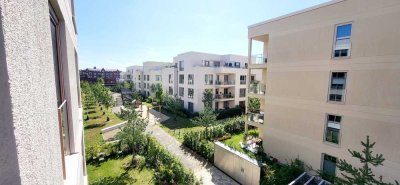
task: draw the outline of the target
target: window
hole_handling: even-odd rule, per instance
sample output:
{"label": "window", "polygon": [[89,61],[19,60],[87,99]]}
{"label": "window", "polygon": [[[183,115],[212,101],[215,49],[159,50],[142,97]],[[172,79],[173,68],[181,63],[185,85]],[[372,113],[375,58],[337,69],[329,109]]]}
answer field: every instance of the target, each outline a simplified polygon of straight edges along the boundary
{"label": "window", "polygon": [[173,83],[172,79],[172,75],[170,73],[169,76],[169,82],[170,84]]}
{"label": "window", "polygon": [[215,102],[215,110],[218,110],[219,108],[219,102]]}
{"label": "window", "polygon": [[188,84],[190,85],[194,84],[194,75],[193,74],[189,74],[188,77]]}
{"label": "window", "polygon": [[169,92],[168,90],[169,95],[173,95],[173,88],[171,87],[169,87]]}
{"label": "window", "polygon": [[331,115],[327,115],[326,129],[325,132],[325,141],[337,144],[339,144],[340,135],[341,123],[341,116]]}
{"label": "window", "polygon": [[184,75],[182,74],[183,75],[179,75],[179,83],[182,84],[184,83]]}
{"label": "window", "polygon": [[161,75],[156,75],[156,81],[161,81]]}
{"label": "window", "polygon": [[182,96],[183,98],[184,94],[184,88],[183,87],[179,87],[179,96]]}
{"label": "window", "polygon": [[150,81],[150,77],[151,76],[147,75],[147,81]]}
{"label": "window", "polygon": [[234,65],[235,68],[240,68],[240,62],[235,62]]}
{"label": "window", "polygon": [[63,75],[64,77],[63,64],[61,59],[60,61],[60,48],[58,47],[61,41],[59,35],[58,36],[59,30],[59,23],[54,11],[50,6],[50,24],[52,44],[53,60],[55,79],[56,93],[58,112],[58,125],[60,133],[59,137],[60,141],[60,146],[62,162],[63,174],[64,179],[66,178],[65,161],[64,155],[69,155],[71,151],[70,150],[69,133],[69,129],[68,108],[69,102],[66,101],[64,90],[64,82]]}
{"label": "window", "polygon": [[331,80],[329,92],[329,101],[342,102],[344,101],[345,90],[346,86],[346,82],[347,72],[332,72],[331,76]]}
{"label": "window", "polygon": [[210,61],[207,60],[203,60],[203,66],[208,67],[210,66]]}
{"label": "window", "polygon": [[193,112],[193,103],[192,102],[188,102],[188,110],[189,112]]}
{"label": "window", "polygon": [[333,55],[335,58],[340,57],[346,57],[350,56],[351,44],[351,36],[352,24],[340,24],[342,25],[337,25],[335,31],[336,36],[335,34],[334,48]]}
{"label": "window", "polygon": [[244,109],[245,107],[245,101],[239,101],[239,107],[240,107]]}
{"label": "window", "polygon": [[335,176],[336,172],[336,164],[337,158],[326,154],[323,154],[323,158],[322,171],[323,173],[328,175],[331,176]]}
{"label": "window", "polygon": [[220,67],[220,61],[214,61],[214,67]]}
{"label": "window", "polygon": [[240,75],[240,83],[241,85],[246,84],[246,75]]}
{"label": "window", "polygon": [[255,76],[253,75],[251,75],[251,79],[250,82],[256,81],[255,80]]}
{"label": "window", "polygon": [[190,88],[188,88],[188,98],[189,98],[193,99],[194,91],[194,89]]}
{"label": "window", "polygon": [[226,109],[229,109],[229,102],[228,101],[224,101],[223,103],[223,107]]}
{"label": "window", "polygon": [[211,74],[206,74],[205,77],[205,84],[208,85],[212,85],[213,83],[213,75]]}
{"label": "window", "polygon": [[179,61],[179,71],[184,71],[184,67],[183,62],[185,61]]}
{"label": "window", "polygon": [[240,90],[239,97],[246,97],[246,88],[241,88]]}

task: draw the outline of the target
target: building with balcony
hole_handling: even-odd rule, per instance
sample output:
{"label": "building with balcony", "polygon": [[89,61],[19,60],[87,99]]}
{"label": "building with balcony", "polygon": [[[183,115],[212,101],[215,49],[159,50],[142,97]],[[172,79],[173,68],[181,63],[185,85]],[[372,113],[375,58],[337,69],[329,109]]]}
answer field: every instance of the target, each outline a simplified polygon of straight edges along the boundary
{"label": "building with balcony", "polygon": [[0,32],[0,126],[0,184],[51,184],[80,185],[87,184],[86,175],[81,101],[80,96],[80,86],[78,66],[77,33],[75,22],[74,1],[49,0],[51,1],[1,1],[0,6],[1,15],[0,22],[1,27]]}
{"label": "building with balcony", "polygon": [[246,83],[248,79],[247,74],[247,57],[235,55],[221,55],[197,52],[185,52],[187,53],[178,54],[173,60],[176,72],[174,89],[173,95],[177,95],[182,101],[185,108],[192,112],[197,112],[204,109],[204,105],[202,101],[204,89],[211,89],[214,94],[214,101],[213,108],[216,109],[232,108],[238,105],[245,106],[246,96]]}
{"label": "building with balcony", "polygon": [[397,132],[400,128],[400,20],[400,1],[394,0],[379,1],[371,0],[335,0],[286,15],[252,25],[248,27],[249,47],[249,74],[254,70],[262,70],[262,78],[256,83],[248,82],[249,88],[248,97],[256,97],[262,100],[260,111],[252,110],[249,114],[247,123],[259,126],[263,131],[263,147],[265,152],[283,162],[298,158],[314,169],[330,174],[340,175],[334,164],[341,158],[359,167],[360,162],[351,157],[347,149],[362,150],[360,142],[365,140],[367,135],[375,142],[374,152],[384,154],[384,165],[373,169],[376,176],[383,176],[383,181],[393,182],[394,179],[400,180],[400,136]]}
{"label": "building with balcony", "polygon": [[95,82],[99,79],[97,78],[103,78],[105,87],[106,86],[113,86],[117,84],[118,83],[121,76],[121,71],[120,71],[117,69],[106,69],[102,68],[100,69],[96,67],[92,67],[94,68],[89,68],[83,69],[79,71],[81,81],[82,80],[87,81],[91,83]]}

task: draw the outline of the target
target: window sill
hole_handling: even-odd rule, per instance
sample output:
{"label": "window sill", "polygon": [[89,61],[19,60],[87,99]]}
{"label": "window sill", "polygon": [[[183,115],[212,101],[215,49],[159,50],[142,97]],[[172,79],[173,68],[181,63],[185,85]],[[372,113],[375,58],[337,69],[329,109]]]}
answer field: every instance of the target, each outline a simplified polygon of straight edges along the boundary
{"label": "window sill", "polygon": [[332,60],[342,60],[351,59],[351,56],[345,56],[341,57],[331,57]]}
{"label": "window sill", "polygon": [[345,105],[345,101],[334,101],[328,100],[327,102],[331,104],[344,105]]}

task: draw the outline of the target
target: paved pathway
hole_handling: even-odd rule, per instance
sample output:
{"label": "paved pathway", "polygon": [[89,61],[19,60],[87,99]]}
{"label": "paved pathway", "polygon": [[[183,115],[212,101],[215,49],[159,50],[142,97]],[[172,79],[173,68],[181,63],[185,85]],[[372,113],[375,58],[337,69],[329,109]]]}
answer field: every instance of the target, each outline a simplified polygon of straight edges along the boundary
{"label": "paved pathway", "polygon": [[[233,180],[228,176],[219,170],[213,165],[209,164],[185,147],[174,138],[167,133],[161,128],[158,126],[158,122],[153,120],[157,120],[156,115],[152,115],[152,110],[149,115],[150,119],[149,120],[150,123],[146,129],[149,133],[157,139],[159,143],[165,147],[183,163],[183,165],[189,169],[193,170],[195,176],[202,180],[203,184],[208,185],[237,185],[238,183]],[[144,107],[142,116],[146,117],[147,113],[147,109],[148,108]]]}

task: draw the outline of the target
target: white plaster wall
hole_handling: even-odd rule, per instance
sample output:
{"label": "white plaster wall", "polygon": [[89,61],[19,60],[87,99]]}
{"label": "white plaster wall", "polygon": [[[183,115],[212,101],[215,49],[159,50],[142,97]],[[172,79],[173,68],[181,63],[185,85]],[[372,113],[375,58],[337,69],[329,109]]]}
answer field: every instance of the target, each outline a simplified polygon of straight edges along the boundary
{"label": "white plaster wall", "polygon": [[[1,57],[1,70],[6,72],[1,81],[1,93],[7,95],[4,90],[8,91],[9,96],[1,96],[6,98],[4,106],[10,108],[9,113],[1,109],[2,120],[8,121],[7,125],[13,125],[14,137],[9,133],[6,140],[15,140],[7,145],[10,149],[10,154],[16,151],[14,156],[1,155],[0,160],[1,169],[6,165],[11,167],[6,174],[0,169],[0,184],[63,184],[61,147],[59,137],[57,105],[54,68],[52,50],[48,1],[0,1],[2,34],[1,51],[5,55]],[[83,132],[79,107],[80,101],[77,72],[78,67],[75,61],[76,38],[72,20],[72,11],[70,2],[51,0],[54,9],[60,21],[61,59],[64,64],[65,78],[64,82],[66,98],[69,103],[69,109],[71,150],[76,155],[78,160],[72,161],[77,168],[75,174],[67,173],[67,180],[73,184],[84,184],[84,150],[82,144]],[[1,145],[0,154],[8,152]],[[8,165],[2,161],[7,161],[12,164]],[[15,145],[14,150],[9,146]],[[18,170],[14,169],[18,165]]]}

